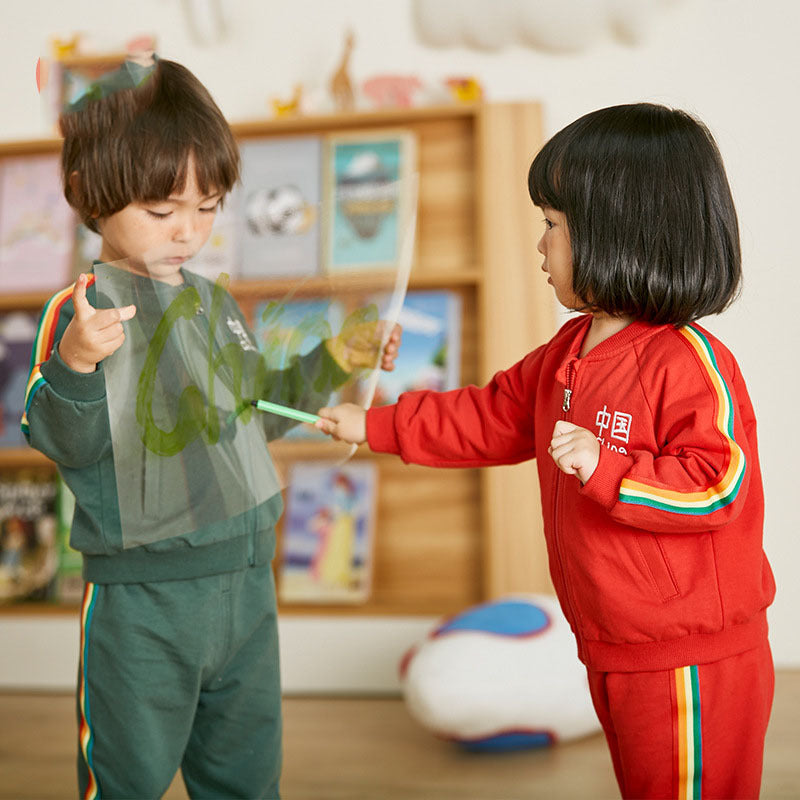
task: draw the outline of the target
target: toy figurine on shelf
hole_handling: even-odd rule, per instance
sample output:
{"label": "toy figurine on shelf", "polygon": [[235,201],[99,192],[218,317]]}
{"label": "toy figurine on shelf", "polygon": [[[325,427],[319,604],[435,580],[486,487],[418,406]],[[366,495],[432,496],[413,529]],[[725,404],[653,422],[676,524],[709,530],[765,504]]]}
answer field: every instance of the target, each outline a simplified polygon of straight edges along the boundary
{"label": "toy figurine on shelf", "polygon": [[409,107],[413,106],[413,95],[415,91],[421,89],[423,85],[421,80],[417,76],[394,75],[379,75],[366,80],[362,85],[362,91],[378,108]]}
{"label": "toy figurine on shelf", "polygon": [[35,78],[37,90],[40,94],[46,89],[49,81],[50,69],[49,62],[47,59],[39,58],[36,63],[35,72]]}
{"label": "toy figurine on shelf", "polygon": [[271,98],[271,104],[274,116],[279,118],[288,117],[299,115],[302,111],[303,86],[299,83],[295,84],[292,96],[287,100],[275,97]]}
{"label": "toy figurine on shelf", "polygon": [[446,84],[455,100],[463,103],[480,102],[483,98],[483,90],[481,84],[473,77],[452,77],[445,79],[444,83]]}
{"label": "toy figurine on shelf", "polygon": [[156,45],[156,37],[150,34],[145,34],[134,38],[128,41],[125,46],[125,51],[127,54],[127,60],[135,62],[144,67],[148,67],[153,64]]}
{"label": "toy figurine on shelf", "polygon": [[78,55],[80,50],[80,41],[83,34],[77,33],[72,35],[69,39],[62,39],[55,36],[51,41],[52,58],[59,61]]}
{"label": "toy figurine on shelf", "polygon": [[331,78],[329,86],[336,111],[352,111],[355,105],[353,87],[348,73],[350,56],[354,45],[354,34],[348,30],[345,39],[344,51],[339,65]]}

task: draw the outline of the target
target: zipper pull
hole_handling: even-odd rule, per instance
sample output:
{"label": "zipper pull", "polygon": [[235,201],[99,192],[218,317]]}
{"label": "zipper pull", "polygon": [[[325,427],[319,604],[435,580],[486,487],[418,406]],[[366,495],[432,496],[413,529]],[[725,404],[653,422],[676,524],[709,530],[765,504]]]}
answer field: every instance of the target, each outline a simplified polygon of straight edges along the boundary
{"label": "zipper pull", "polygon": [[571,398],[573,394],[573,389],[572,389],[574,373],[574,364],[577,359],[573,358],[566,364],[565,379],[566,384],[563,395],[562,408],[563,412],[569,412],[571,404]]}

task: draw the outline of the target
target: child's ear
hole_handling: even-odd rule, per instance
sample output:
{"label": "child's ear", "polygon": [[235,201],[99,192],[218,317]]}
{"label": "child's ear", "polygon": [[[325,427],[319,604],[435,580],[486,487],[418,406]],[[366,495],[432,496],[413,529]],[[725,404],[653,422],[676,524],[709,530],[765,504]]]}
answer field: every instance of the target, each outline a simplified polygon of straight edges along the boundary
{"label": "child's ear", "polygon": [[69,176],[68,181],[70,190],[73,196],[80,195],[80,177],[78,171],[73,171]]}

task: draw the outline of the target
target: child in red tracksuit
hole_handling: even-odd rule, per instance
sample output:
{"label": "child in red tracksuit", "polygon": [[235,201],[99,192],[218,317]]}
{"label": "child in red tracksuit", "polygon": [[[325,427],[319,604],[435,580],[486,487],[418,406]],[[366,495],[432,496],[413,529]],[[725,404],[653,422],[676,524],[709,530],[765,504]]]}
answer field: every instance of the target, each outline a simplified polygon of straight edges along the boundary
{"label": "child in red tracksuit", "polygon": [[739,290],[741,265],[737,218],[720,154],[706,127],[684,112],[648,103],[602,109],[579,119],[554,136],[535,158],[528,174],[533,203],[544,211],[546,229],[538,246],[545,259],[542,267],[561,304],[584,313],[566,323],[553,338],[481,388],[472,386],[446,393],[407,392],[396,405],[365,410],[349,404],[321,410],[319,427],[335,437],[400,455],[404,461],[449,468],[507,464],[537,457],[551,577],[587,669],[593,701],[607,738],[620,791],[625,798],[745,798],[758,797],[765,735],[773,696],[774,675],[767,635],[766,609],[774,597],[774,580],[762,548],[763,500],[754,414],[740,370],[729,350],[694,320],[725,309]]}

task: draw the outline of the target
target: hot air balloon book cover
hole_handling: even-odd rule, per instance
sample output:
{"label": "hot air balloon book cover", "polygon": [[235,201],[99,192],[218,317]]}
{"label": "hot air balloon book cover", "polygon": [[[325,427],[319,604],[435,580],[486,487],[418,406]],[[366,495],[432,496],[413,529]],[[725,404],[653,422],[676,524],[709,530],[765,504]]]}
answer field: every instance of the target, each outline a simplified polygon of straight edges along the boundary
{"label": "hot air balloon book cover", "polygon": [[241,186],[237,194],[241,249],[240,277],[252,279],[315,275],[320,271],[320,226],[321,158],[322,140],[315,136],[305,136],[249,140],[241,144],[242,170]]}
{"label": "hot air balloon book cover", "polygon": [[324,232],[325,268],[330,273],[396,268],[404,234],[412,209],[411,177],[416,170],[416,139],[410,131],[384,132],[377,134],[367,132],[329,136],[326,141],[324,164]]}

